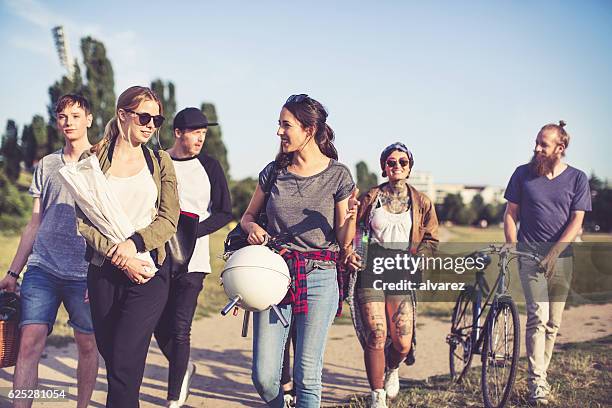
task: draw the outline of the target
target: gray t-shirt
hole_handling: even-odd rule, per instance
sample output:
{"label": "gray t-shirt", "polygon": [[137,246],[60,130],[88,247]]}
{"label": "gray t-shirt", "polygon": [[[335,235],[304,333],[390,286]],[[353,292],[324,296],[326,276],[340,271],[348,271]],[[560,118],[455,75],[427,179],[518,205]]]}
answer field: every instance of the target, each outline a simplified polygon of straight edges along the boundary
{"label": "gray t-shirt", "polygon": [[63,185],[59,173],[59,169],[66,165],[63,158],[62,149],[42,158],[37,165],[29,192],[35,198],[40,198],[41,212],[41,221],[31,254],[28,260],[28,266],[37,266],[54,275],[64,279],[73,280],[81,280],[87,277],[88,264],[85,260],[85,254],[86,244],[84,238],[78,235],[74,201],[70,193]]}
{"label": "gray t-shirt", "polygon": [[[335,234],[335,204],[349,197],[355,186],[353,179],[349,170],[346,166],[332,159],[328,167],[320,173],[307,177],[298,176],[284,169],[279,171],[271,191],[266,210],[268,221],[267,231],[272,235],[287,235],[292,238],[284,246],[290,249],[301,251],[338,250]],[[260,188],[264,188],[265,175],[269,173],[273,165],[272,161],[259,175]]]}

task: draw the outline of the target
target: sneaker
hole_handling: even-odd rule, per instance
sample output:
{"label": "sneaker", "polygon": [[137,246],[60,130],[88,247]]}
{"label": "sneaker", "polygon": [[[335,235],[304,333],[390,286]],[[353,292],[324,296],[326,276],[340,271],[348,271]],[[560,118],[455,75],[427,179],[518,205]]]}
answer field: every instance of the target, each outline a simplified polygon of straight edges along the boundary
{"label": "sneaker", "polygon": [[294,408],[296,405],[295,401],[295,397],[290,393],[292,392],[286,392],[284,395],[284,403],[283,408]]}
{"label": "sneaker", "polygon": [[369,408],[388,408],[387,404],[386,403],[386,394],[385,390],[381,389],[376,389],[378,390],[371,391],[371,400]]}
{"label": "sneaker", "polygon": [[385,375],[384,388],[388,397],[393,400],[399,393],[400,388],[399,379],[399,367],[394,369],[388,369]]}
{"label": "sneaker", "polygon": [[534,388],[532,392],[530,392],[529,399],[529,403],[536,405],[548,405],[549,392],[545,385],[539,385]]}
{"label": "sneaker", "polygon": [[168,400],[167,403],[166,407],[169,408],[180,408],[181,406],[177,400]]}
{"label": "sneaker", "polygon": [[179,407],[184,405],[189,395],[189,388],[194,375],[195,375],[196,368],[195,364],[190,361],[183,380],[180,393],[179,398],[177,402]]}

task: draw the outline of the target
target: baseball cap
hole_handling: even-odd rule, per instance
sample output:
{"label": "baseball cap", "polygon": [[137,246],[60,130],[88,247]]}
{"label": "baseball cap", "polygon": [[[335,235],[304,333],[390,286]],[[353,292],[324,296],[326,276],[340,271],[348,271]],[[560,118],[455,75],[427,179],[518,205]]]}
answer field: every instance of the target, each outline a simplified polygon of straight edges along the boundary
{"label": "baseball cap", "polygon": [[189,107],[182,110],[175,115],[173,123],[173,129],[195,129],[206,128],[209,126],[217,126],[219,123],[213,123],[209,122],[207,117],[200,109],[193,107]]}

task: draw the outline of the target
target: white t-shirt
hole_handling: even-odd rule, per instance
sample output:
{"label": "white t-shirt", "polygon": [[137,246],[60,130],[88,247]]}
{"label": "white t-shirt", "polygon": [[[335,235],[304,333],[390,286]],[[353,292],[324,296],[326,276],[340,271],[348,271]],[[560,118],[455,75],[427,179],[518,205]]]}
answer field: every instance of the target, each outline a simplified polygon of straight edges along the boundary
{"label": "white t-shirt", "polygon": [[118,199],[125,213],[132,223],[135,230],[139,230],[148,226],[154,219],[157,213],[156,207],[157,193],[157,188],[146,164],[141,171],[134,176],[126,177],[118,177],[108,174],[107,177],[110,187]]}
{"label": "white t-shirt", "polygon": [[[211,184],[207,173],[197,157],[185,159],[173,159],[177,181],[179,200],[181,211],[198,214],[200,223],[211,215],[210,207],[211,203]],[[194,251],[188,266],[188,272],[199,272],[210,273],[211,271],[209,248],[209,236],[205,235],[197,239]]]}
{"label": "white t-shirt", "polygon": [[148,227],[155,218],[157,214],[156,204],[158,191],[147,164],[136,175],[128,177],[120,177],[114,176],[108,173],[106,176],[111,190],[117,198],[124,212],[127,216],[136,231]]}

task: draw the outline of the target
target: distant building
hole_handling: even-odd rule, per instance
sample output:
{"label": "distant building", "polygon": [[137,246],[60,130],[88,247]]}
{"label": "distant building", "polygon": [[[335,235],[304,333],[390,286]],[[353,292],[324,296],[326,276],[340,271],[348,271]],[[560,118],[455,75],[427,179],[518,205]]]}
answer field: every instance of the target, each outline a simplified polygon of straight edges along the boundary
{"label": "distant building", "polygon": [[480,194],[485,204],[490,204],[500,203],[504,200],[503,196],[505,191],[505,188],[495,186],[477,185],[451,184],[437,184],[435,187],[436,204],[442,204],[445,198],[449,194],[460,194],[465,204],[469,204],[476,195]]}
{"label": "distant building", "polygon": [[407,182],[419,191],[425,194],[434,202],[436,202],[436,190],[433,181],[433,177],[431,172],[423,171],[412,171]]}
{"label": "distant building", "polygon": [[483,199],[484,204],[493,204],[505,202],[503,196],[506,188],[496,186],[482,185],[450,184],[452,183],[442,184],[434,184],[433,174],[428,171],[412,171],[407,182],[419,191],[425,194],[436,204],[442,204],[445,198],[449,194],[460,194],[463,200],[464,204],[469,204],[478,193]]}

